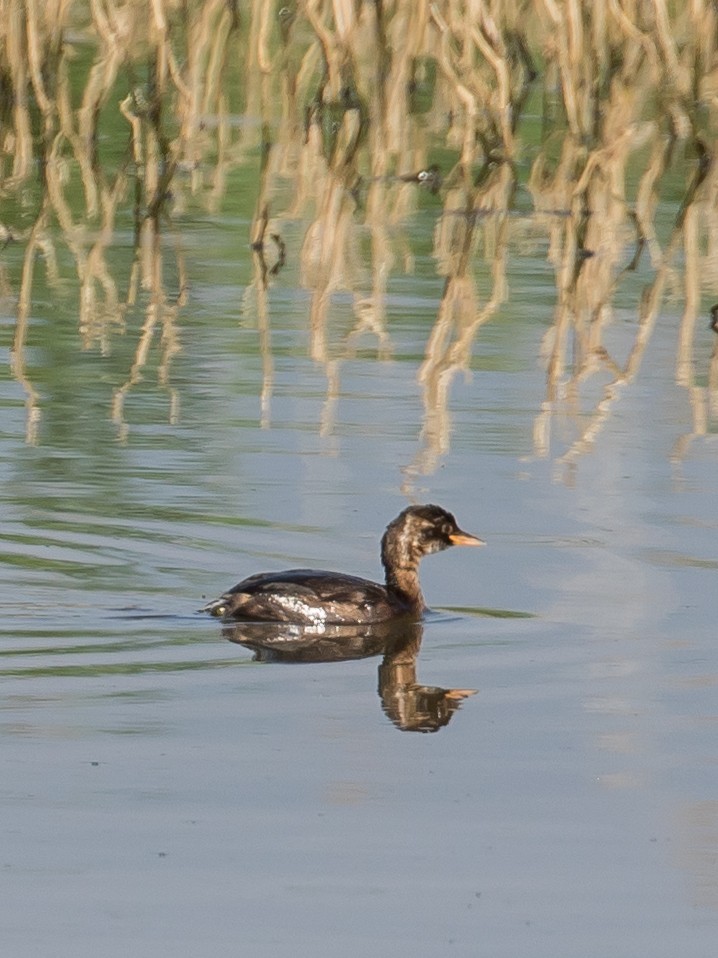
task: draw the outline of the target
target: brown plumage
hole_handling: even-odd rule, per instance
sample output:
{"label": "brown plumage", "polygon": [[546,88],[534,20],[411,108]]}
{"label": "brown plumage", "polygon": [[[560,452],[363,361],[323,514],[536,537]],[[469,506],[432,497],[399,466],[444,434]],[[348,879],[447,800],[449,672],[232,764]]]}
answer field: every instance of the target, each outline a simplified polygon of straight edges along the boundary
{"label": "brown plumage", "polygon": [[201,610],[227,620],[286,622],[307,625],[320,623],[333,624],[371,623],[384,621],[401,616],[419,617],[426,609],[418,578],[419,563],[424,556],[457,545],[483,545],[482,540],[461,530],[451,514],[436,505],[410,506],[389,524],[382,539],[381,556],[385,572],[385,585],[354,576],[321,570],[296,569],[275,573],[259,573],[242,581]]}

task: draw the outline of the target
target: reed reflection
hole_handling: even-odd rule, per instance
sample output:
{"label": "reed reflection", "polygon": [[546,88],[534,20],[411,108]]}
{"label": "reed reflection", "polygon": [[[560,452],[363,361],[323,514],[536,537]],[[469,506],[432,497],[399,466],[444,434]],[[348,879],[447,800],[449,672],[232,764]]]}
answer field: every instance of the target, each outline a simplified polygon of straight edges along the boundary
{"label": "reed reflection", "polygon": [[464,699],[475,694],[477,689],[449,689],[422,684],[417,679],[417,661],[425,628],[421,622],[407,620],[367,625],[294,626],[284,623],[245,623],[222,626],[222,635],[229,641],[253,651],[255,661],[269,663],[331,663],[383,656],[378,672],[378,691],[382,709],[393,724],[402,731],[434,732],[448,725]]}
{"label": "reed reflection", "polygon": [[[150,299],[127,378],[114,392],[111,415],[126,439],[125,398],[142,377],[150,344],[160,339],[160,386],[169,389],[170,422],[179,417],[179,394],[169,387],[170,362],[180,347],[177,318],[190,281],[173,215],[198,200],[207,212],[238,212],[230,174],[253,190],[248,212],[255,273],[246,299],[255,297],[263,370],[261,425],[270,426],[274,370],[268,288],[277,266],[298,265],[299,281],[309,293],[308,351],[326,371],[326,400],[319,429],[331,436],[343,362],[367,339],[383,362],[394,350],[386,303],[393,274],[412,275],[420,249],[415,215],[422,205],[434,216],[433,257],[443,288],[417,380],[424,404],[419,451],[406,469],[406,483],[434,469],[451,444],[450,384],[470,368],[480,329],[507,299],[506,262],[517,234],[547,244],[556,290],[554,321],[543,342],[547,390],[533,430],[535,456],[554,456],[564,479],[589,452],[640,368],[666,296],[675,295],[684,303],[676,347],[676,381],[690,396],[693,421],[673,453],[680,460],[693,437],[705,434],[718,405],[715,361],[705,386],[705,362],[696,333],[702,294],[718,294],[715,54],[716,10],[706,2],[673,5],[593,5],[428,4],[356,4],[332,0],[240,7],[222,2],[141,5],[129,0],[123,4],[19,6],[1,30],[7,132],[0,149],[3,196],[18,204],[0,233],[26,242],[26,256],[14,285],[18,301],[13,370],[27,402],[27,442],[37,442],[42,403],[24,355],[33,298],[33,260],[43,254],[49,288],[56,290],[68,251],[79,296],[79,346],[107,355],[141,294]],[[135,259],[128,277],[114,258],[119,223],[132,219]],[[636,317],[629,339],[608,336],[617,303]],[[352,328],[341,332],[331,305],[337,292],[349,293]],[[671,228],[659,227],[659,202],[667,194],[683,197]],[[300,221],[304,235],[296,250],[284,245],[286,223]],[[514,200],[519,188],[532,202],[520,215]],[[24,228],[30,204],[35,206],[34,226]],[[641,289],[633,278],[640,267],[648,278]],[[556,423],[569,428],[556,440]],[[76,43],[83,31],[93,42]]]}
{"label": "reed reflection", "polygon": [[[405,492],[411,491],[414,476],[433,472],[450,447],[451,423],[449,398],[451,385],[459,373],[468,376],[476,338],[480,327],[490,320],[507,295],[506,268],[509,211],[516,185],[514,172],[510,163],[487,163],[475,183],[467,182],[465,176],[447,190],[442,214],[437,223],[434,238],[434,255],[440,273],[446,277],[436,320],[427,340],[424,360],[416,377],[422,390],[424,413],[420,447],[414,460],[405,469]],[[482,244],[491,275],[491,290],[483,305],[480,300],[475,273],[476,251]]]}
{"label": "reed reflection", "polygon": [[[715,230],[715,213],[709,175],[713,165],[706,161],[699,136],[694,140],[699,154],[667,243],[662,248],[655,225],[658,181],[666,172],[675,140],[661,138],[659,124],[654,120],[626,126],[626,117],[634,112],[630,72],[616,84],[611,102],[604,107],[596,143],[590,147],[567,136],[563,141],[560,160],[549,173],[544,149],[533,166],[530,185],[540,220],[544,209],[551,242],[549,258],[555,270],[557,293],[554,323],[545,336],[542,352],[547,371],[546,399],[534,425],[535,455],[548,457],[552,444],[551,430],[554,420],[574,424],[575,435],[556,459],[560,477],[570,481],[578,460],[590,452],[621,398],[624,388],[637,377],[667,292],[681,290],[686,300],[677,347],[676,382],[688,389],[694,411],[695,432],[704,432],[693,377],[694,332],[700,300],[699,275],[718,283],[714,265],[701,271],[698,222],[705,212]],[[619,295],[625,298],[624,286],[636,287],[630,280],[646,249],[653,267],[651,281],[641,289],[635,307],[636,321],[627,344],[620,343],[627,356],[622,360],[607,340]],[[630,156],[651,144],[651,154],[641,176],[634,208],[629,205],[626,192]],[[600,397],[591,409],[581,408],[591,380],[600,382]],[[676,264],[682,253],[686,267],[681,271]],[[565,209],[566,216],[556,217],[556,209]]]}

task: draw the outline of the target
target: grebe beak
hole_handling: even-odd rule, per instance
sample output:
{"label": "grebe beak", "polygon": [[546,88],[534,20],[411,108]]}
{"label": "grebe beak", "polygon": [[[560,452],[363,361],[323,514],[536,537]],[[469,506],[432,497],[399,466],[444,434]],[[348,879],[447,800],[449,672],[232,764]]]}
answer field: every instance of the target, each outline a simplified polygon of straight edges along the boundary
{"label": "grebe beak", "polygon": [[456,533],[450,535],[449,539],[452,545],[463,546],[482,546],[486,544],[485,541],[477,537],[461,531],[457,531]]}

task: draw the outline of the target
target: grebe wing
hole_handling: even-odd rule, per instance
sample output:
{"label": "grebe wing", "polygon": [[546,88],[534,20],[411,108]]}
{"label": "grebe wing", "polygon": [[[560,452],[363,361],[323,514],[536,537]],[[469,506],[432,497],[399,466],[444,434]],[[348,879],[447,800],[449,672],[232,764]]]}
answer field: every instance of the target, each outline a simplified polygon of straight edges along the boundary
{"label": "grebe wing", "polygon": [[276,573],[271,572],[255,574],[242,581],[207,606],[204,610],[220,617],[260,621],[280,621],[304,624],[378,622],[392,617],[403,611],[390,598],[384,586],[360,577],[321,570],[305,569],[295,569]]}

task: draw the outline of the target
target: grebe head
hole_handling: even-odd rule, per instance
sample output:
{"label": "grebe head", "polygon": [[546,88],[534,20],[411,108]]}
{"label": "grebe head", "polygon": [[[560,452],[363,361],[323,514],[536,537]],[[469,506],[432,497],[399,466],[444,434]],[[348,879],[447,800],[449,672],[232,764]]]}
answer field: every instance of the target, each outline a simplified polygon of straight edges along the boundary
{"label": "grebe head", "polygon": [[386,569],[413,567],[417,565],[423,556],[441,551],[455,545],[466,546],[478,546],[484,544],[482,540],[461,530],[452,514],[437,505],[409,506],[390,523],[382,539],[382,561]]}

